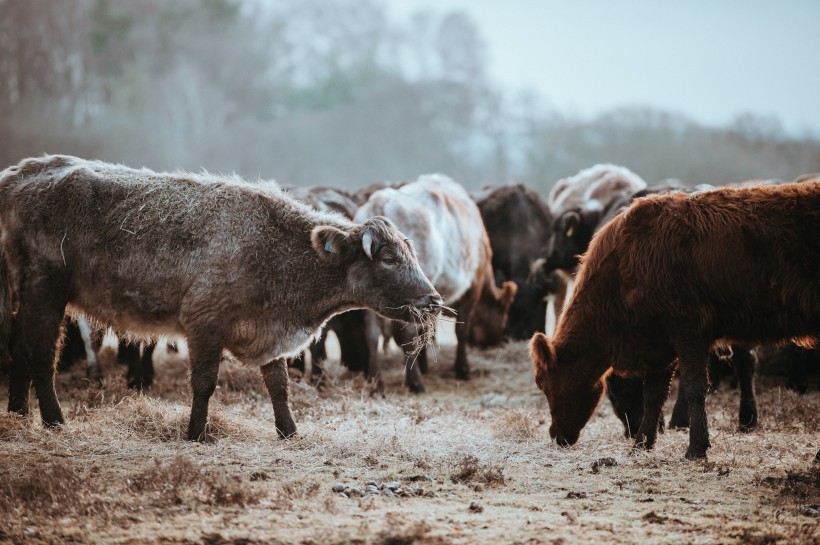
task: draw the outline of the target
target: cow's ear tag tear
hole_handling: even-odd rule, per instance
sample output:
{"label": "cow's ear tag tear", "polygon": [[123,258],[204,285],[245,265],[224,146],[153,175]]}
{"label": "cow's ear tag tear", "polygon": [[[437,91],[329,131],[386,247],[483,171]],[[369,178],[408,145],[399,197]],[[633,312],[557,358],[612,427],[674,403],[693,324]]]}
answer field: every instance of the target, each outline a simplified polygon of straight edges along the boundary
{"label": "cow's ear tag tear", "polygon": [[324,249],[326,252],[334,254],[338,253],[336,249],[334,249],[332,245],[330,240],[327,240],[325,244]]}

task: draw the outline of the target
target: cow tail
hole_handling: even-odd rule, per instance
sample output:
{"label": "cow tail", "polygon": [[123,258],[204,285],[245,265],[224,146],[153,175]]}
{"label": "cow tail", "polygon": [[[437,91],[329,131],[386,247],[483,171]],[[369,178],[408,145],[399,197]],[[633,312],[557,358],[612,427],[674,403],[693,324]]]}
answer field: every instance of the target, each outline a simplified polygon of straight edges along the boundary
{"label": "cow tail", "polygon": [[0,249],[0,371],[4,374],[9,372],[11,360],[10,351],[10,344],[13,314],[13,302],[8,267],[5,253]]}

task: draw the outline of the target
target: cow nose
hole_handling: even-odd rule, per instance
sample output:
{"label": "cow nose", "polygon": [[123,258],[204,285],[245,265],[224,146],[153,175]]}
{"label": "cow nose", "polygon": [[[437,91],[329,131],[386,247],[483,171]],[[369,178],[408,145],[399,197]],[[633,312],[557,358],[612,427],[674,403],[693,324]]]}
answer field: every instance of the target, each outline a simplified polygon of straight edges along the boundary
{"label": "cow nose", "polygon": [[429,310],[437,307],[441,307],[444,303],[444,301],[437,292],[420,297],[413,302],[413,306],[425,310]]}

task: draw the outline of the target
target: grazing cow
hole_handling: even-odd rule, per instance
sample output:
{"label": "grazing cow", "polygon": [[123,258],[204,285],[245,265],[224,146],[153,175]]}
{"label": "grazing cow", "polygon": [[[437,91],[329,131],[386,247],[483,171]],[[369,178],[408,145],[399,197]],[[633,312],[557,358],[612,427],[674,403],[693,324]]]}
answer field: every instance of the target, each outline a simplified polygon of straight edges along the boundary
{"label": "grazing cow", "polygon": [[[495,286],[492,267],[492,251],[478,208],[464,188],[446,176],[436,174],[419,177],[417,181],[403,185],[397,189],[388,187],[374,192],[367,201],[357,212],[354,219],[359,222],[378,215],[389,217],[410,238],[417,249],[421,268],[442,296],[446,305],[453,307],[456,312],[457,350],[455,368],[457,378],[467,380],[470,372],[466,351],[466,342],[474,308],[483,290],[489,290],[502,308],[499,314],[499,329],[503,327],[503,322],[517,288],[513,282],[506,282],[500,289]],[[419,352],[417,360],[408,353],[406,384],[411,391],[418,393],[425,390],[419,371],[426,372],[426,354]],[[418,332],[416,326],[393,327],[393,338],[409,353]],[[371,354],[375,354],[380,327],[372,321],[368,325]],[[368,372],[368,378],[376,380],[378,389],[382,388],[378,362],[374,357],[375,362]],[[383,258],[391,263],[394,258],[388,250]]]}
{"label": "grazing cow", "polygon": [[338,215],[319,212],[287,196],[271,183],[259,188],[236,178],[184,173],[160,173],[65,156],[30,158],[0,173],[0,294],[0,359],[10,361],[9,411],[28,414],[30,384],[34,385],[44,423],[49,426],[65,422],[54,389],[54,365],[64,314],[83,315],[136,337],[183,336],[188,341],[193,397],[188,439],[206,440],[208,402],[215,388],[222,351],[227,350],[244,363],[260,367],[272,400],[277,431],[284,438],[297,431],[288,407],[288,380],[285,358],[299,353],[317,336],[329,318],[348,309],[369,307],[392,319],[411,320],[421,312],[433,322],[443,302],[419,266],[411,245],[389,220],[377,217],[357,225]]}
{"label": "grazing cow", "polygon": [[[511,305],[504,333],[510,338],[518,340],[530,338],[535,331],[545,331],[547,300],[552,285],[543,275],[531,275],[532,263],[542,256],[544,242],[550,238],[553,218],[548,206],[538,194],[522,184],[490,188],[475,198],[492,247],[492,262],[496,285],[500,286],[508,279],[518,284],[518,292]],[[499,344],[502,340],[501,332],[494,332],[487,324],[496,324],[500,322],[493,314],[493,294],[486,289],[476,308],[470,333],[470,343],[479,346],[491,346]]]}
{"label": "grazing cow", "polygon": [[815,341],[820,335],[820,238],[820,181],[774,186],[761,186],[738,189],[725,188],[691,194],[674,194],[640,199],[596,233],[579,271],[576,291],[558,325],[553,341],[538,332],[530,344],[536,382],[547,398],[552,416],[550,435],[563,445],[573,445],[603,395],[603,378],[612,369],[616,374],[638,376],[644,380],[644,412],[635,443],[651,449],[677,358],[679,362],[682,393],[688,400],[690,435],[687,459],[705,458],[709,440],[705,408],[708,354],[715,344],[777,342],[798,338],[803,343]]}

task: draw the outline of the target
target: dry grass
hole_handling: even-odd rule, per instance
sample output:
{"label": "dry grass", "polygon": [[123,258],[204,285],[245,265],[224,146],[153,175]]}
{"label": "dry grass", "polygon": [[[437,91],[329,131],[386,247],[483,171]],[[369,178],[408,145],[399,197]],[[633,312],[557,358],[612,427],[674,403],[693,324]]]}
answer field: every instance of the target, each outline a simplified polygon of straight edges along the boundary
{"label": "dry grass", "polygon": [[[321,391],[299,380],[291,383],[292,404],[299,432],[291,441],[278,440],[273,425],[273,412],[257,370],[226,362],[211,408],[212,444],[185,442],[189,399],[186,370],[174,355],[157,365],[157,385],[143,395],[123,391],[119,377],[125,369],[107,363],[107,381],[84,391],[81,368],[59,377],[58,391],[69,421],[62,429],[46,430],[38,421],[0,412],[0,543],[104,542],[385,544],[506,542],[531,543],[818,543],[818,467],[812,460],[820,447],[817,430],[820,396],[816,390],[800,397],[762,379],[759,396],[761,431],[737,432],[737,391],[723,390],[708,398],[713,447],[708,462],[685,462],[686,432],[670,431],[660,436],[653,452],[634,452],[606,402],[595,414],[575,447],[561,450],[549,442],[546,402],[533,384],[526,343],[514,343],[498,349],[469,352],[475,377],[467,383],[453,379],[454,346],[445,343],[425,380],[429,394],[415,397],[402,390],[404,356],[394,347],[386,366],[386,398],[372,397],[362,377],[347,372],[332,358],[325,367],[328,380]],[[366,493],[346,497],[332,490],[334,484],[365,489],[368,482],[396,484],[403,494]],[[0,404],[6,404],[7,389],[1,384]]]}

